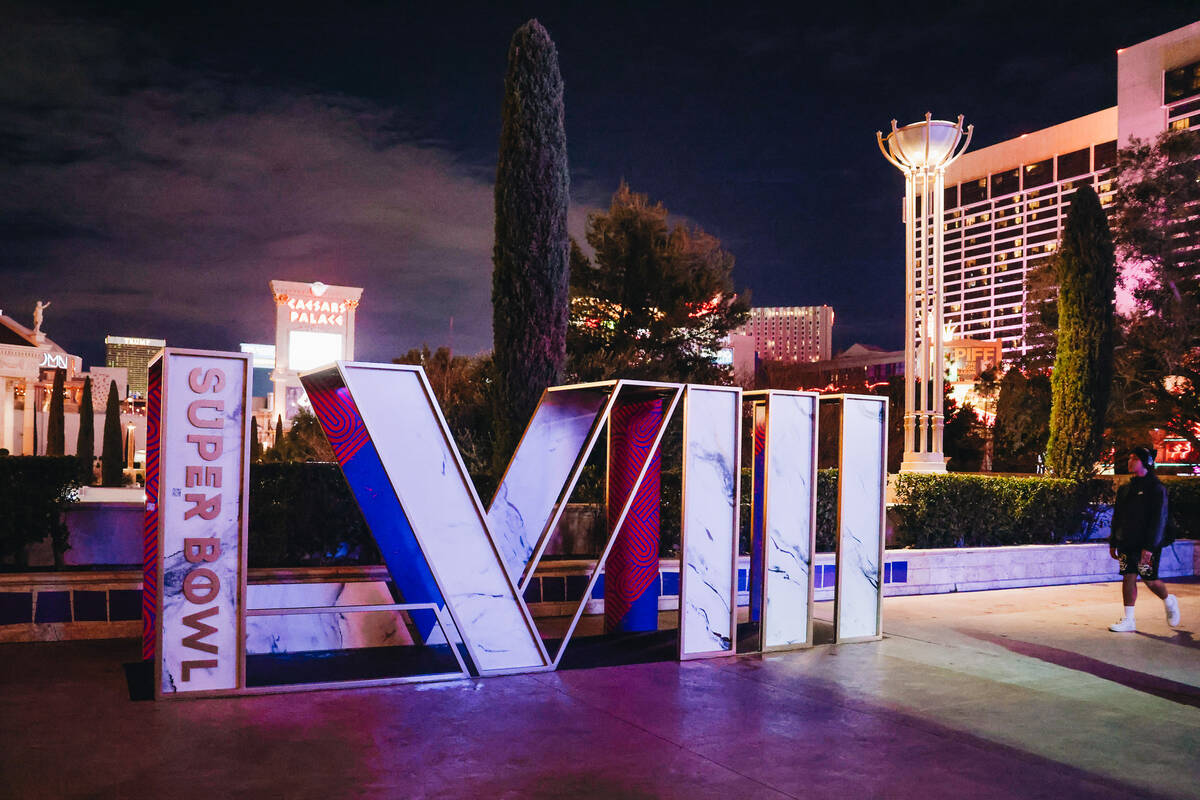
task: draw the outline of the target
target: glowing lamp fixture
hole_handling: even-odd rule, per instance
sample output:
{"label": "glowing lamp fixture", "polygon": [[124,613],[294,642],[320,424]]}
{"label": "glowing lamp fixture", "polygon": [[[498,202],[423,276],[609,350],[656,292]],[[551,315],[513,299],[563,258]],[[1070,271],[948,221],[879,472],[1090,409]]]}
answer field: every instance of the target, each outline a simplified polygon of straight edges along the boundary
{"label": "glowing lamp fixture", "polygon": [[902,171],[944,168],[967,148],[973,131],[973,126],[967,126],[964,146],[958,153],[954,152],[963,140],[963,116],[959,116],[957,123],[931,119],[931,113],[926,113],[926,120],[897,128],[897,121],[892,119],[892,131],[884,138],[881,131],[876,134],[885,157]]}
{"label": "glowing lamp fixture", "polygon": [[903,472],[945,472],[943,445],[945,360],[944,340],[953,334],[946,330],[942,297],[944,236],[944,176],[946,168],[968,148],[974,126],[964,128],[961,114],[955,123],[935,119],[927,112],[924,120],[900,128],[893,119],[890,134],[877,133],[877,143],[884,157],[904,174],[906,187],[904,213],[906,229],[905,397]]}

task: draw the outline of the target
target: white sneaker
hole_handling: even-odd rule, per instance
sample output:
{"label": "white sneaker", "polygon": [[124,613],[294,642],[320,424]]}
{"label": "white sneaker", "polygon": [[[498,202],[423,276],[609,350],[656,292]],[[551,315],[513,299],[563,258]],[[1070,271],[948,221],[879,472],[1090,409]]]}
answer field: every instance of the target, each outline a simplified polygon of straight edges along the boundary
{"label": "white sneaker", "polygon": [[1180,625],[1181,617],[1181,613],[1176,595],[1168,595],[1164,602],[1168,625],[1172,627],[1176,627]]}
{"label": "white sneaker", "polygon": [[1135,619],[1126,617],[1109,626],[1109,630],[1113,632],[1136,632],[1136,624]]}

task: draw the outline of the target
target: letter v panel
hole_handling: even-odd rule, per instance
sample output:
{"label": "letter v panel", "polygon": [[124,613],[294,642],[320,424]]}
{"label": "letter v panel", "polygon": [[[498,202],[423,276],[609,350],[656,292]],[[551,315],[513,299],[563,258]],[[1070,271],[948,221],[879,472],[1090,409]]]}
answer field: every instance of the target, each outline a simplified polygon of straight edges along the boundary
{"label": "letter v panel", "polygon": [[[378,452],[366,430],[358,410],[336,367],[330,367],[301,376],[303,386],[387,567],[393,582],[406,604],[428,603],[444,609],[444,600],[380,460]],[[441,636],[435,613],[410,609],[409,615],[421,639],[428,645]]]}
{"label": "letter v panel", "polygon": [[574,487],[585,459],[595,442],[613,397],[615,382],[577,388],[554,388],[544,392],[488,509],[489,529],[503,558],[510,577],[524,589],[532,575],[525,567],[539,559]]}
{"label": "letter v panel", "polygon": [[532,671],[549,667],[547,655],[531,619],[488,532],[484,511],[420,367],[339,362],[337,366],[349,393],[362,418],[364,429],[374,444],[381,463],[472,661],[481,675]]}

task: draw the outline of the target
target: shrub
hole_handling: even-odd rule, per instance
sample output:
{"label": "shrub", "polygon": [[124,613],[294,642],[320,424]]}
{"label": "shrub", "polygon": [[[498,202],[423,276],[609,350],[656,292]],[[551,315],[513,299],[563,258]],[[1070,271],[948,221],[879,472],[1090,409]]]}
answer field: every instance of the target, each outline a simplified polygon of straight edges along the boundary
{"label": "shrub", "polygon": [[62,555],[69,547],[69,533],[61,512],[77,499],[79,487],[87,481],[79,460],[72,456],[0,456],[0,559],[14,561],[19,567],[25,564],[25,546],[50,537],[56,564],[60,564]]}
{"label": "shrub", "polygon": [[1161,478],[1168,492],[1168,506],[1171,524],[1176,538],[1200,538],[1200,477],[1175,477],[1165,476]]}
{"label": "shrub", "polygon": [[248,564],[253,567],[284,567],[383,563],[377,548],[354,498],[338,466],[333,463],[310,462],[252,464],[250,468]]}
{"label": "shrub", "polygon": [[895,544],[920,548],[989,546],[1062,543],[1094,524],[1096,503],[1111,502],[1113,495],[1111,483],[1102,479],[1076,480],[1039,477],[998,477],[956,474],[945,475],[900,474],[896,486],[900,522]]}

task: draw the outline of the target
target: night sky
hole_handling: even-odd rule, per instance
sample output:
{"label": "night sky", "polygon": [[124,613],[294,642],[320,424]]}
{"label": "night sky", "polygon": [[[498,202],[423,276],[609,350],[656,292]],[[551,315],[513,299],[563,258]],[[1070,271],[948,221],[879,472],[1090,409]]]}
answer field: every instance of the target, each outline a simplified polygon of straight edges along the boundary
{"label": "night sky", "polygon": [[604,207],[620,179],[719,237],[736,257],[735,283],[752,291],[754,305],[830,304],[836,310],[835,348],[859,341],[889,347],[901,346],[902,269],[901,176],[878,153],[873,134],[891,123],[962,114],[977,127],[973,149],[1111,106],[1116,102],[1116,50],[1200,19],[1196,2],[829,4],[824,12],[740,3],[582,3],[469,5],[425,2],[220,5],[216,3],[25,4],[0,2],[0,310],[29,326],[35,300],[52,301],[43,330],[89,365],[102,363],[105,334],[166,338],[174,346],[224,349],[273,340],[272,278],[362,286],[357,357],[385,361],[423,342],[470,354],[491,348],[492,192],[506,51],[514,28],[537,16],[557,43],[566,92],[566,122],[572,178],[571,232],[581,240],[587,212]]}

